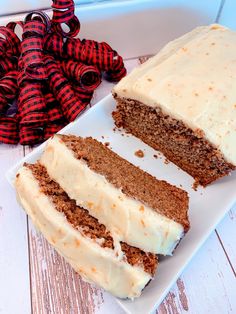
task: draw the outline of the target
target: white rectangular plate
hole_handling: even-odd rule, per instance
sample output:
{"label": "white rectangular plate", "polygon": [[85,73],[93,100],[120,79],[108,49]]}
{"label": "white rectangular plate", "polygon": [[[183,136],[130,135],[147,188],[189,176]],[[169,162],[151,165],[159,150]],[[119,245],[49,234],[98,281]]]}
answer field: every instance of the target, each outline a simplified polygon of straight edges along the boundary
{"label": "white rectangular plate", "polygon": [[[65,127],[60,133],[67,134],[73,134],[83,136],[91,136],[103,142],[109,142],[112,149],[120,155],[139,167],[155,176],[159,179],[163,179],[175,185],[184,189],[189,193],[190,201],[190,213],[191,228],[176,250],[173,257],[169,257],[161,258],[156,277],[145,289],[141,297],[133,301],[125,300],[116,300],[127,313],[144,314],[151,312],[155,306],[158,306],[178,277],[194,255],[230,208],[232,207],[236,199],[236,171],[232,175],[218,181],[205,189],[199,188],[195,192],[192,187],[193,180],[190,176],[171,163],[167,163],[162,155],[158,153],[158,159],[153,157],[157,152],[136,138],[118,130],[114,130],[114,123],[112,119],[111,114],[115,107],[115,103],[111,95],[108,95],[74,122]],[[45,143],[29,154],[7,172],[8,181],[12,184],[18,169],[24,162],[34,163],[42,153]],[[139,149],[143,150],[145,156],[142,158],[135,157],[135,152]]]}

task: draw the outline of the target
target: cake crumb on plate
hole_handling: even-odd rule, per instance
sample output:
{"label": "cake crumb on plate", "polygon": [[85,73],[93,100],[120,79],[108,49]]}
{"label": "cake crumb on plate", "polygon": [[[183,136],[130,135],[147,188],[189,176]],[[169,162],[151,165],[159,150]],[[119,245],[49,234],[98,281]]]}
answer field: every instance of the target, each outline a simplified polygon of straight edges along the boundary
{"label": "cake crumb on plate", "polygon": [[144,152],[140,149],[135,152],[135,156],[140,157],[138,158],[143,158],[144,156]]}
{"label": "cake crumb on plate", "polygon": [[166,157],[164,161],[165,164],[169,164],[170,162]]}

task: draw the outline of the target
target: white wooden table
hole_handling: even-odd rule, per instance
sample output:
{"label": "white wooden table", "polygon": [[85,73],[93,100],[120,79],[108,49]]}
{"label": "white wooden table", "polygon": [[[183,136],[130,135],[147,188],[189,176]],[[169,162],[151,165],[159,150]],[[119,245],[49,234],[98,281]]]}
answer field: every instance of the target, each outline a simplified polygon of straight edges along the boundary
{"label": "white wooden table", "polygon": [[[0,145],[0,287],[0,314],[46,314],[50,313],[57,314],[67,314],[86,313],[119,314],[123,312],[112,297],[107,293],[89,284],[82,282],[80,278],[47,243],[38,232],[36,232],[29,219],[19,207],[16,201],[14,192],[5,179],[5,171],[31,150],[29,147]],[[181,313],[202,314],[208,313],[217,314],[236,313],[236,205],[226,216],[185,270],[156,312],[160,314],[177,314]],[[103,83],[96,92],[92,104],[93,105],[111,90],[113,84]],[[234,4],[228,2],[228,12],[222,12],[222,24],[229,20],[229,12],[236,9]],[[137,58],[130,58],[125,62],[129,71],[141,61]]]}

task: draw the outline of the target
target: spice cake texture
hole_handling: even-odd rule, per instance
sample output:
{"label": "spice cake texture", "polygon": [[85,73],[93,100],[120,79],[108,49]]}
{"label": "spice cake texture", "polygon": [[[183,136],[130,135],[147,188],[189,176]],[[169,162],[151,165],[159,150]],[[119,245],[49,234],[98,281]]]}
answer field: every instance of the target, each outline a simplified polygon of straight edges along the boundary
{"label": "spice cake texture", "polygon": [[235,87],[236,81],[236,32],[217,24],[199,27],[166,45],[159,53],[134,70],[114,87],[113,95],[117,102],[117,108],[112,114],[117,127],[121,127],[136,136],[155,149],[160,150],[166,157],[192,176],[197,182],[204,186],[229,173],[236,168],[236,91]]}
{"label": "spice cake texture", "polygon": [[143,289],[153,277],[157,266],[157,255],[143,251],[138,248],[130,246],[126,243],[120,241],[115,235],[110,233],[103,224],[99,223],[97,219],[89,215],[89,212],[85,209],[76,205],[76,202],[68,197],[59,184],[51,179],[48,174],[45,167],[38,163],[34,164],[25,164],[18,172],[15,183],[19,201],[31,218],[33,223],[42,233],[45,237],[55,248],[85,280],[94,282],[113,294],[114,295],[121,298],[133,298],[139,296]]}
{"label": "spice cake texture", "polygon": [[84,138],[71,135],[56,135],[49,140],[41,157],[35,164],[24,164],[18,171],[15,181],[15,185],[19,202],[30,217],[35,226],[39,229],[49,242],[84,279],[97,284],[114,295],[121,298],[134,298],[139,296],[144,288],[154,276],[158,265],[158,259],[157,254],[171,255],[190,226],[188,218],[188,196],[186,192],[163,181],[158,180],[149,174],[131,164],[112,151],[105,145],[90,137]]}
{"label": "spice cake texture", "polygon": [[189,228],[188,211],[188,196],[186,192],[165,182],[157,179],[133,165],[119,156],[104,145],[91,137],[85,138],[68,135],[57,135],[49,140],[46,148],[40,160],[41,164],[45,166],[50,177],[61,185],[70,198],[75,200],[78,205],[88,210],[91,215],[95,217],[110,230],[115,232],[120,236],[120,241],[125,242],[132,246],[141,248],[142,250],[156,254],[171,255],[176,246]]}

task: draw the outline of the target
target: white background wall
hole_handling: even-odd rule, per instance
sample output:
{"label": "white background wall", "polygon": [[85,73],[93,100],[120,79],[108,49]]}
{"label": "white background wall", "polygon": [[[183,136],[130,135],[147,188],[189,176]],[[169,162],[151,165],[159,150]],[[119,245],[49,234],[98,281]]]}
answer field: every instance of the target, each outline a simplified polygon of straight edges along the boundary
{"label": "white background wall", "polygon": [[[212,23],[215,21],[222,4],[222,0],[143,0],[132,0],[114,1],[101,1],[91,4],[77,6],[76,13],[81,22],[81,30],[79,37],[91,38],[100,41],[106,41],[120,53],[125,58],[132,58],[148,54],[154,54],[165,44],[169,41],[189,31],[197,26]],[[8,12],[23,11],[46,7],[52,2],[48,0],[23,0],[20,2],[17,0],[12,0],[8,2],[5,0],[0,0],[0,14]],[[11,18],[16,20],[23,19],[25,14],[21,16],[11,16]],[[2,17],[1,24],[7,23],[10,17]],[[83,0],[83,4],[88,0]]]}
{"label": "white background wall", "polygon": [[219,23],[223,24],[231,28],[236,30],[236,0],[225,0],[225,2],[220,16]]}
{"label": "white background wall", "polygon": [[[49,8],[51,4],[52,0],[12,0],[8,1],[4,0],[0,0],[0,16],[10,14],[28,11],[30,10],[41,9]],[[236,28],[236,21],[235,17],[236,7],[236,0],[222,0],[222,3],[224,3],[222,18],[220,19],[220,23],[229,25],[229,27]],[[213,4],[213,5],[218,6],[218,1],[212,0],[184,0],[186,6],[206,6],[206,8]],[[109,1],[113,3],[122,1],[135,2],[135,0],[130,0],[132,1],[126,0],[75,0],[74,2],[77,4],[89,4],[94,3],[109,2]],[[159,4],[172,3],[172,5],[177,5],[184,1],[174,0],[169,1],[161,0],[156,0],[152,1]],[[142,2],[146,2],[145,0]]]}
{"label": "white background wall", "polygon": [[[25,12],[30,10],[41,9],[45,9],[50,8],[52,1],[50,0],[10,0],[8,1],[4,0],[0,0],[0,15],[12,14],[13,13]],[[121,1],[127,1],[125,0],[74,0],[75,5],[76,4],[91,4],[110,1],[112,2]]]}

